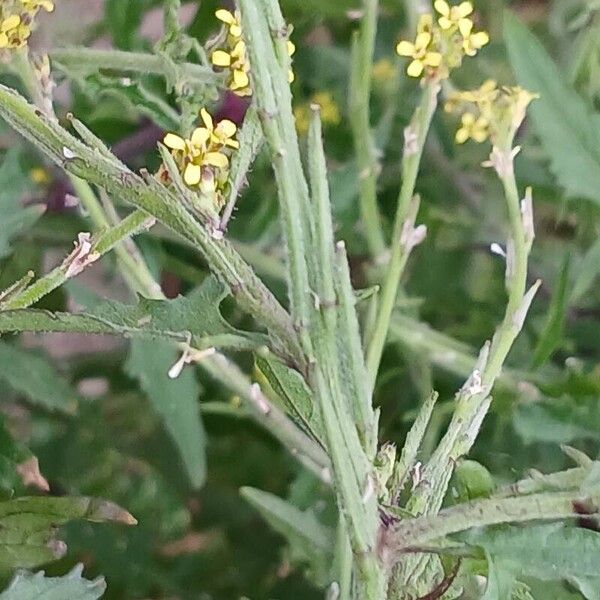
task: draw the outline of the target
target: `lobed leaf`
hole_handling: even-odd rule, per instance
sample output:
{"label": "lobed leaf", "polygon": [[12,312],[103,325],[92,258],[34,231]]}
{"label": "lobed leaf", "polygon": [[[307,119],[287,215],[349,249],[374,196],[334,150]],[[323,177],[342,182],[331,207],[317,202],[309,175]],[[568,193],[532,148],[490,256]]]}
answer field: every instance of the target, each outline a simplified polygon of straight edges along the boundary
{"label": "lobed leaf", "polygon": [[32,573],[25,571],[18,571],[6,590],[0,594],[0,600],[95,600],[102,597],[106,589],[106,584],[103,578],[99,577],[92,581],[82,578],[83,565],[79,564],[70,573],[61,577],[46,577],[43,571]]}

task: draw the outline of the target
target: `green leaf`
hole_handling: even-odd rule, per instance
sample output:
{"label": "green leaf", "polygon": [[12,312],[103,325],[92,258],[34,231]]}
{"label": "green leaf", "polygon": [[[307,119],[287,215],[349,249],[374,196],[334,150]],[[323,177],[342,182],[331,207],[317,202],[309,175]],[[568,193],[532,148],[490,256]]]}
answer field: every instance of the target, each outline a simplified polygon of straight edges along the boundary
{"label": "green leaf", "polygon": [[82,519],[94,522],[116,522],[128,525],[134,525],[138,522],[128,512],[111,502],[101,499],[85,497],[19,497],[21,498],[0,503],[0,571],[7,571],[17,567],[32,568],[64,556],[67,546],[56,538],[56,527],[72,520]]}
{"label": "green leaf", "polygon": [[79,564],[70,573],[61,577],[46,577],[43,571],[34,574],[26,571],[21,571],[16,574],[7,589],[0,594],[0,600],[95,600],[102,597],[106,589],[106,584],[103,578],[99,577],[92,581],[82,578],[83,565]]}
{"label": "green leaf", "polygon": [[505,562],[518,573],[544,580],[554,580],[572,577],[597,577],[600,570],[600,534],[588,529],[568,527],[559,524],[526,526],[508,526],[500,528],[480,529],[472,530],[462,538],[470,545],[482,547],[493,559]]}
{"label": "green leaf", "polygon": [[564,326],[569,297],[569,281],[570,257],[567,255],[564,260],[560,275],[552,296],[545,325],[541,334],[534,352],[533,361],[533,366],[538,368],[548,360],[561,343],[563,339]]}
{"label": "green leaf", "polygon": [[577,276],[570,295],[570,303],[576,303],[586,295],[590,290],[600,272],[600,238],[598,238],[593,245],[589,248],[577,270]]}
{"label": "green leaf", "polygon": [[267,343],[267,338],[263,335],[239,331],[226,322],[219,311],[219,305],[227,294],[227,288],[212,277],[208,277],[201,286],[186,297],[180,297],[173,300],[152,300],[141,298],[137,305],[128,305],[111,301],[99,304],[87,313],[76,314],[27,309],[0,311],[0,333],[15,331],[54,332],[73,332],[91,334],[105,334],[145,338],[166,338],[204,348],[212,346],[237,350],[254,349]]}
{"label": "green leaf", "polygon": [[269,493],[245,486],[241,491],[242,496],[255,508],[274,530],[283,536],[289,544],[292,561],[296,563],[308,564],[312,578],[323,585],[328,582],[333,559],[334,533],[318,521],[312,510],[302,511],[293,505]]}
{"label": "green leaf", "polygon": [[149,398],[156,412],[160,417],[178,449],[192,485],[196,488],[202,487],[206,477],[205,434],[200,415],[198,401],[200,390],[192,369],[186,369],[175,379],[169,378],[168,371],[179,358],[179,353],[171,343],[161,340],[150,343],[143,340],[132,340],[126,370],[133,377],[139,380],[141,387]]}
{"label": "green leaf", "polygon": [[510,60],[519,84],[526,89],[540,94],[540,98],[533,103],[529,109],[536,131],[551,162],[551,170],[570,196],[581,197],[600,203],[600,132],[598,115],[594,114],[578,94],[565,83],[565,79],[540,43],[516,17],[506,12],[504,33]]}
{"label": "green leaf", "polygon": [[57,372],[52,364],[41,355],[35,354],[4,342],[0,341],[0,380],[4,380],[17,392],[26,396],[29,401],[51,411],[59,411],[65,413],[74,413],[77,406],[77,395],[66,380]]}
{"label": "green leaf", "polygon": [[289,415],[293,417],[300,426],[323,446],[324,434],[323,426],[315,408],[314,399],[303,378],[295,371],[289,368],[280,361],[270,356],[256,355],[255,364],[258,376],[264,380],[260,383],[266,383],[265,390],[268,394],[270,399]]}
{"label": "green leaf", "polygon": [[43,211],[37,206],[23,207],[20,201],[22,193],[26,190],[27,180],[19,163],[19,153],[15,150],[11,150],[4,155],[0,168],[0,259],[10,254],[10,241],[35,223]]}
{"label": "green leaf", "polygon": [[506,566],[503,562],[494,559],[488,554],[487,556],[488,570],[487,584],[485,592],[481,600],[503,600],[511,598],[512,590],[516,579],[514,571]]}
{"label": "green leaf", "polygon": [[557,399],[547,399],[542,402],[531,404],[524,404],[518,407],[513,416],[513,424],[516,431],[526,443],[538,442],[555,443],[569,443],[575,440],[587,439],[598,440],[600,436],[600,410],[596,399],[584,402],[577,402],[568,396]]}

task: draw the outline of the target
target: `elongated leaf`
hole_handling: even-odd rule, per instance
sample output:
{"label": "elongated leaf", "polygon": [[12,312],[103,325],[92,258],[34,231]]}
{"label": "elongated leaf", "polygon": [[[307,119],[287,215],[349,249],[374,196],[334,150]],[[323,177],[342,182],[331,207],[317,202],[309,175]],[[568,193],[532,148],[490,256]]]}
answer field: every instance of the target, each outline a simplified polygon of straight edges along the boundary
{"label": "elongated leaf", "polygon": [[126,369],[131,376],[139,380],[141,387],[149,398],[156,412],[160,417],[178,449],[192,485],[197,488],[201,487],[206,477],[205,434],[200,415],[198,401],[200,390],[192,369],[185,369],[176,379],[171,379],[168,374],[170,368],[179,359],[178,352],[170,343],[162,340],[151,342],[133,339]]}
{"label": "elongated leaf", "polygon": [[545,580],[553,580],[571,577],[597,577],[600,572],[600,534],[592,530],[554,524],[523,527],[508,526],[497,529],[473,530],[462,537],[468,544],[484,548],[494,559],[509,562],[516,572]]}
{"label": "elongated leaf", "polygon": [[71,520],[82,519],[94,522],[112,521],[132,526],[138,522],[128,512],[111,502],[99,499],[86,497],[22,497],[17,499],[0,503],[0,571],[7,571],[17,567],[32,568],[62,557],[66,551],[66,545],[56,537],[56,527]]}
{"label": "elongated leaf", "polygon": [[326,582],[332,565],[334,541],[334,533],[319,522],[312,511],[302,511],[293,505],[269,493],[245,486],[241,491],[242,496],[257,510],[273,529],[286,538],[290,548],[292,560],[301,563],[308,564],[316,581]]}
{"label": "elongated leaf", "polygon": [[291,416],[316,440],[323,445],[324,433],[321,421],[315,408],[314,399],[307,385],[299,374],[286,366],[275,358],[257,355],[255,361],[256,367],[260,376],[264,377],[269,386],[265,386],[272,400],[278,404],[285,412]]}
{"label": "elongated leaf", "polygon": [[0,379],[5,381],[16,391],[24,395],[32,402],[49,410],[70,413],[75,412],[77,395],[68,383],[55,369],[51,363],[40,355],[29,352],[4,342],[0,341]]}
{"label": "elongated leaf", "polygon": [[575,303],[584,297],[591,288],[600,273],[600,238],[598,238],[585,255],[578,269],[577,276],[570,295],[570,302]]}
{"label": "elongated leaf", "polygon": [[46,577],[43,571],[34,574],[26,571],[19,571],[15,576],[6,590],[0,594],[0,600],[95,600],[102,597],[107,587],[102,576],[92,581],[82,578],[83,565],[78,565],[69,573],[62,577]]}
{"label": "elongated leaf", "polygon": [[510,599],[515,580],[515,575],[513,570],[509,568],[501,561],[495,560],[488,554],[487,556],[488,570],[487,586],[484,594],[481,600],[499,600]]}
{"label": "elongated leaf", "polygon": [[9,254],[11,240],[21,232],[34,224],[41,214],[39,207],[34,206],[26,208],[20,202],[21,196],[25,189],[27,181],[20,166],[18,152],[12,149],[4,157],[0,165],[0,259]]}
{"label": "elongated leaf", "polygon": [[560,344],[563,337],[564,323],[568,306],[569,294],[569,281],[570,259],[568,255],[564,261],[559,278],[553,293],[547,316],[547,319],[536,348],[534,352],[533,363],[534,367],[539,367],[547,361]]}
{"label": "elongated leaf", "polygon": [[529,110],[537,133],[551,162],[551,170],[570,196],[581,197],[600,203],[600,136],[599,119],[571,87],[565,83],[565,79],[540,43],[516,17],[507,11],[504,32],[509,56],[519,84],[529,90],[540,94],[540,98],[533,103]]}
{"label": "elongated leaf", "polygon": [[214,346],[238,350],[253,349],[266,343],[267,337],[237,330],[227,323],[219,312],[219,305],[227,294],[226,287],[210,276],[202,285],[188,296],[170,300],[151,300],[142,298],[137,305],[127,305],[112,301],[99,304],[89,312],[76,314],[29,309],[0,311],[0,332],[22,331],[45,332],[71,332],[91,334],[105,334],[145,338],[167,338],[177,341],[192,343],[198,347]]}

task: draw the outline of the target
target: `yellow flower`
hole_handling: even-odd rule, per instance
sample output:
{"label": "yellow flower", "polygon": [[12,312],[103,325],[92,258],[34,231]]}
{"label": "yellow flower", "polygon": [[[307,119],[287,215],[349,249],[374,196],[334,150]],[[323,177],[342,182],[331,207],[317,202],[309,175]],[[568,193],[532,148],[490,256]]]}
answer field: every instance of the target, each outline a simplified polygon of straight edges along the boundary
{"label": "yellow flower", "polygon": [[[290,40],[288,40],[287,43],[287,47],[290,58],[294,55],[296,51],[296,47],[294,43]],[[292,69],[290,68],[288,72],[288,81],[290,84],[294,82],[295,78],[295,75]]]}
{"label": "yellow flower", "polygon": [[372,77],[375,82],[380,85],[385,85],[396,77],[396,68],[391,60],[384,58],[373,64],[372,71]]}
{"label": "yellow flower", "polygon": [[455,139],[457,143],[462,144],[471,139],[478,143],[484,142],[489,136],[489,123],[488,119],[482,116],[477,117],[473,114],[469,112],[462,115],[461,126],[456,132]]}
{"label": "yellow flower", "polygon": [[237,131],[237,126],[231,121],[227,119],[221,120],[215,127],[211,116],[206,109],[201,108],[200,115],[205,127],[196,129],[205,129],[207,133],[202,135],[206,135],[207,142],[210,147],[214,149],[227,147],[239,149],[239,142],[234,139]]}
{"label": "yellow flower", "polygon": [[215,12],[216,18],[227,25],[228,29],[229,35],[234,38],[241,38],[242,33],[242,29],[240,21],[240,15],[239,11],[235,11],[235,14],[225,9],[220,9]]}
{"label": "yellow flower", "polygon": [[489,35],[486,31],[473,32],[473,22],[467,19],[466,19],[459,24],[459,30],[463,38],[463,51],[468,56],[475,56],[482,47],[489,43]]}
{"label": "yellow flower", "polygon": [[14,14],[0,21],[0,49],[7,48],[19,48],[25,45],[31,34],[31,29],[29,25],[23,22],[22,18],[18,15],[14,15]]}
{"label": "yellow flower", "polygon": [[458,28],[463,24],[467,22],[471,22],[467,17],[473,13],[473,7],[472,3],[467,1],[463,2],[457,6],[451,6],[444,0],[436,0],[434,4],[435,10],[441,15],[438,19],[438,23],[442,30],[449,30]]}
{"label": "yellow flower", "polygon": [[408,75],[412,77],[420,77],[424,70],[428,67],[434,69],[440,66],[442,62],[442,54],[431,49],[432,38],[432,34],[426,31],[418,32],[415,42],[401,41],[397,46],[396,51],[401,56],[409,57],[413,59],[407,69]]}
{"label": "yellow flower", "polygon": [[237,129],[236,125],[228,120],[223,120],[215,126],[212,117],[205,109],[201,109],[201,118],[205,127],[197,127],[187,139],[173,133],[166,134],[163,141],[164,145],[170,150],[182,174],[184,182],[190,187],[199,186],[202,192],[209,193],[216,192],[216,182],[226,178],[226,172],[229,166],[229,158],[225,152],[226,148],[239,149],[239,143],[234,139]]}
{"label": "yellow flower", "polygon": [[228,52],[224,50],[218,50],[214,51],[211,58],[213,65],[230,70],[230,78],[228,84],[229,89],[239,96],[247,96],[251,94],[249,75],[250,67],[246,54],[246,47],[243,40],[239,40],[232,49]]}
{"label": "yellow flower", "polygon": [[30,13],[36,14],[41,7],[48,12],[52,12],[54,9],[54,4],[52,0],[20,0],[24,10]]}
{"label": "yellow flower", "polygon": [[332,94],[328,91],[322,91],[314,94],[311,99],[311,104],[316,104],[320,107],[321,119],[324,124],[337,125],[341,122],[341,114],[339,106],[333,98]]}

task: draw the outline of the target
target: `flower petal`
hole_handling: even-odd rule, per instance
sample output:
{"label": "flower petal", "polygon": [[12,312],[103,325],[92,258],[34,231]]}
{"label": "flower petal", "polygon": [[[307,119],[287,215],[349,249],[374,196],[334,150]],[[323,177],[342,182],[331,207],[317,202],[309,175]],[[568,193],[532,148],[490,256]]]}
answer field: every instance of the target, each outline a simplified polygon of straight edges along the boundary
{"label": "flower petal", "polygon": [[459,22],[459,30],[462,36],[465,38],[469,37],[472,31],[473,27],[473,22],[469,19],[461,19]]}
{"label": "flower petal", "polygon": [[461,128],[459,129],[458,129],[455,135],[455,139],[456,143],[460,144],[464,144],[469,138],[470,137],[469,132],[466,128]]}
{"label": "flower petal", "polygon": [[207,130],[211,131],[215,128],[214,127],[213,121],[211,116],[205,108],[201,108],[200,113],[200,115],[205,126]]}
{"label": "flower petal", "polygon": [[210,152],[205,155],[204,159],[204,163],[218,168],[226,168],[229,164],[228,158],[223,154],[219,152]]}
{"label": "flower petal", "polygon": [[431,33],[425,31],[418,34],[415,41],[415,45],[416,49],[424,49],[428,47],[432,39]]}
{"label": "flower petal", "polygon": [[415,52],[415,46],[413,43],[406,41],[402,41],[397,44],[396,51],[400,56],[404,56],[411,57]]}
{"label": "flower petal", "polygon": [[443,16],[439,18],[438,22],[440,26],[443,30],[447,30],[452,28],[453,26],[453,22],[449,19]]}
{"label": "flower petal", "polygon": [[489,37],[488,33],[484,31],[480,31],[472,35],[470,39],[472,45],[477,48],[481,48],[489,43]]}
{"label": "flower petal", "polygon": [[219,20],[228,25],[235,24],[236,20],[233,14],[229,11],[225,9],[220,9],[215,12],[215,17]]}
{"label": "flower petal", "polygon": [[16,15],[12,15],[7,18],[1,22],[0,27],[0,31],[5,32],[16,29],[21,22],[20,16]]}
{"label": "flower petal", "polygon": [[442,15],[448,17],[450,14],[450,7],[448,3],[444,0],[436,0],[434,3],[434,7],[437,12]]}
{"label": "flower petal", "polygon": [[412,77],[419,77],[422,73],[424,69],[424,63],[419,60],[415,60],[410,63],[407,69],[407,74]]}
{"label": "flower petal", "polygon": [[428,52],[423,59],[423,63],[428,66],[433,67],[439,67],[442,61],[442,57],[441,53],[435,52]]}
{"label": "flower petal", "polygon": [[456,7],[456,11],[458,14],[459,18],[463,18],[468,16],[473,13],[473,7],[472,3],[468,1],[464,1]]}
{"label": "flower petal", "polygon": [[287,44],[288,53],[290,57],[294,55],[296,51],[296,47],[294,43],[290,40],[289,41],[288,39]]}
{"label": "flower petal", "polygon": [[212,62],[215,66],[222,67],[226,67],[231,66],[232,58],[230,54],[222,50],[216,50],[211,57]]}
{"label": "flower petal", "polygon": [[199,127],[194,130],[191,137],[191,141],[194,146],[201,147],[206,144],[210,137],[211,133],[209,129],[203,127]]}
{"label": "flower petal", "polygon": [[234,89],[246,88],[249,84],[249,80],[248,76],[246,72],[242,70],[235,70],[233,73],[233,81]]}
{"label": "flower petal", "polygon": [[173,133],[169,133],[165,135],[165,136],[163,141],[164,145],[171,149],[178,150],[185,150],[185,140],[179,136]]}
{"label": "flower petal", "polygon": [[231,120],[227,119],[222,119],[224,120],[220,121],[216,127],[215,131],[220,137],[227,138],[231,138],[235,135],[237,130],[237,126]]}
{"label": "flower petal", "polygon": [[185,169],[183,178],[185,183],[190,186],[196,185],[200,182],[201,178],[201,167],[190,162]]}

